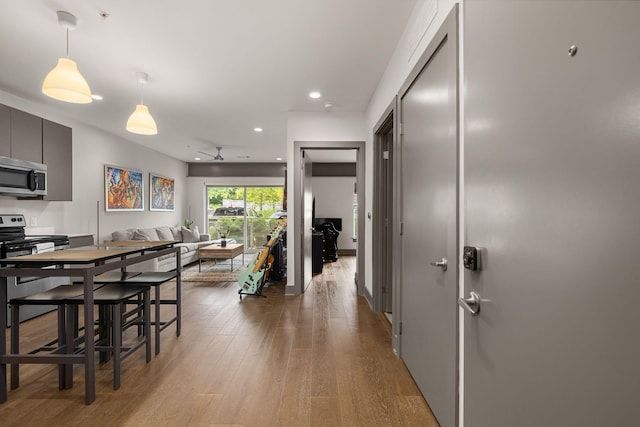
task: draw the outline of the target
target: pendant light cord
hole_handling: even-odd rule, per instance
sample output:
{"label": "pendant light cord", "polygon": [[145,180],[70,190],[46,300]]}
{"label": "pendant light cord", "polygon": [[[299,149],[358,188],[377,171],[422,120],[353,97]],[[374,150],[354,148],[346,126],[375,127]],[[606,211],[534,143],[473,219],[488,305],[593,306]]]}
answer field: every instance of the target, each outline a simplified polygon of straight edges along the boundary
{"label": "pendant light cord", "polygon": [[66,57],[69,58],[69,30],[70,29],[66,28]]}

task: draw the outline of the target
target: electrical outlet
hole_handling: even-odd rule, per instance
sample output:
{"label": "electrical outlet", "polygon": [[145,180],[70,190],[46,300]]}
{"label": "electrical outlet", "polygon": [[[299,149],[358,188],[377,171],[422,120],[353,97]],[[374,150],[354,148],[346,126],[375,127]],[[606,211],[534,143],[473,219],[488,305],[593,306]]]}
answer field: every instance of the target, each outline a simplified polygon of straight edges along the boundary
{"label": "electrical outlet", "polygon": [[34,227],[37,226],[37,217],[30,217],[30,226]]}

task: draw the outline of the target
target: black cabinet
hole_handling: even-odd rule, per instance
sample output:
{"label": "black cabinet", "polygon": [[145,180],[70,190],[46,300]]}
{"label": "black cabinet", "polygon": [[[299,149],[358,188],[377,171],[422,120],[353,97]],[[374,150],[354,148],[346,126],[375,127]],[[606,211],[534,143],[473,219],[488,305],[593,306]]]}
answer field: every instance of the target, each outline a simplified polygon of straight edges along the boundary
{"label": "black cabinet", "polygon": [[323,249],[323,262],[333,262],[337,261],[338,257],[338,249],[337,240],[340,233],[336,229],[332,222],[326,222],[321,225],[320,231],[322,231],[324,244]]}
{"label": "black cabinet", "polygon": [[283,238],[281,236],[276,243],[272,247],[270,253],[273,257],[273,261],[271,265],[271,270],[269,274],[269,281],[273,282],[277,282],[283,280],[286,276],[286,260],[284,254]]}
{"label": "black cabinet", "polygon": [[323,233],[314,231],[312,235],[312,274],[318,274],[322,273],[323,269],[323,250],[324,244]]}
{"label": "black cabinet", "polygon": [[47,174],[48,186],[47,195],[43,197],[44,200],[57,201],[72,201],[72,129],[68,127],[47,120],[43,120],[42,135],[42,163],[46,164],[48,169]]}

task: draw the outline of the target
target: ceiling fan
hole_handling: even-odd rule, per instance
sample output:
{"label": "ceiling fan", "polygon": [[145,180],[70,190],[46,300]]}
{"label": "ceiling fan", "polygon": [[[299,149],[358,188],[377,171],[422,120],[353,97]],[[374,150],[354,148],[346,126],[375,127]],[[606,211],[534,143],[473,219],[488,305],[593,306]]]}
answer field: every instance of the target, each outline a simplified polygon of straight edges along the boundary
{"label": "ceiling fan", "polygon": [[201,151],[198,151],[198,153],[206,155],[210,157],[212,157],[213,160],[219,161],[223,161],[224,159],[221,155],[221,151],[222,147],[218,146],[217,148],[216,146],[217,152],[217,153],[215,156],[209,153]]}

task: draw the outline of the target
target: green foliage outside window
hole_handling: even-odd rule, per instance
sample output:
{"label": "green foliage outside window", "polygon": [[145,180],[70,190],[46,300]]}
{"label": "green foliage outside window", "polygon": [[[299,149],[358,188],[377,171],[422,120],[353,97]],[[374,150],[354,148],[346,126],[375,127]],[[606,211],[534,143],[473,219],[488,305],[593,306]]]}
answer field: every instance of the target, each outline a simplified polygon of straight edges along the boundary
{"label": "green foliage outside window", "polygon": [[[275,212],[281,210],[284,191],[282,187],[207,187],[208,214],[208,231],[213,239],[225,238],[237,240],[236,242],[245,244],[246,250],[260,249],[266,242],[266,237],[276,224],[277,220],[269,217]],[[231,216],[215,215],[215,210],[220,207],[245,208],[246,215]],[[244,222],[246,217],[246,236],[244,235],[245,227]]]}

